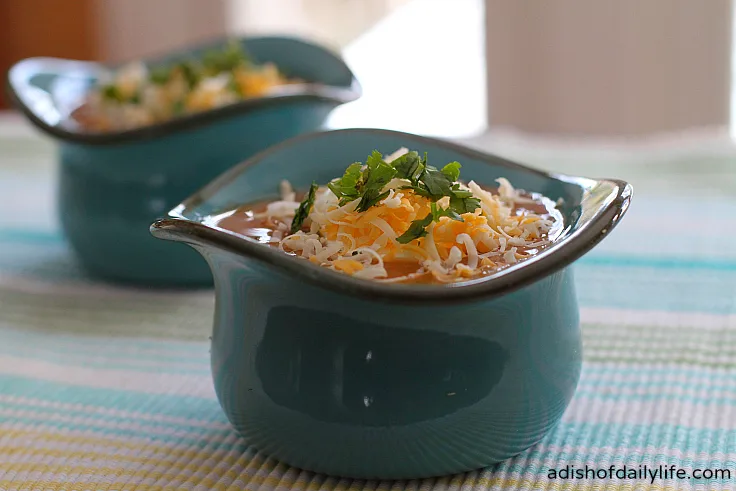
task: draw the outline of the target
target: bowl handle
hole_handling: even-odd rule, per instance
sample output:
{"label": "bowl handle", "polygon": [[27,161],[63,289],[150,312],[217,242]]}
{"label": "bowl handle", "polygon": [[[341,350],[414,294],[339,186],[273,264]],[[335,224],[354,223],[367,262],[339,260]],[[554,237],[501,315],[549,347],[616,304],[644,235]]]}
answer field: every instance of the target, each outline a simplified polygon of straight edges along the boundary
{"label": "bowl handle", "polygon": [[88,80],[99,73],[99,65],[93,62],[70,60],[55,58],[37,57],[23,60],[12,66],[8,72],[7,79],[7,87],[11,100],[24,112],[31,118],[42,125],[55,126],[61,122],[62,116],[52,96],[52,88],[55,81],[61,77],[69,79],[83,79]]}

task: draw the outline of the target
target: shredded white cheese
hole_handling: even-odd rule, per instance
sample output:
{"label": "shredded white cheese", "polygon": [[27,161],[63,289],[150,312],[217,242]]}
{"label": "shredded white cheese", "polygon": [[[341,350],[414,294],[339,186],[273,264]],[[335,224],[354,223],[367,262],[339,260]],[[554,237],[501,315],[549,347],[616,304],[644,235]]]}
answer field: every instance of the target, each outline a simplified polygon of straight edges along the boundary
{"label": "shredded white cheese", "polygon": [[[382,189],[389,194],[376,205],[363,212],[356,211],[359,199],[340,206],[337,198],[326,186],[317,189],[314,204],[305,223],[310,232],[288,233],[288,225],[282,225],[272,236],[282,250],[355,277],[390,282],[404,281],[430,273],[437,281],[449,282],[472,277],[489,265],[496,267],[514,264],[528,253],[518,251],[536,250],[549,244],[547,236],[555,222],[528,211],[518,214],[513,209],[521,203],[536,202],[516,190],[506,178],[498,178],[498,195],[486,190],[473,181],[460,185],[460,189],[467,191],[480,201],[480,209],[462,215],[462,222],[446,217],[431,222],[425,229],[426,235],[403,245],[395,240],[408,229],[412,221],[424,218],[429,212],[429,200],[403,188],[411,183],[404,179],[392,179]],[[291,185],[284,180],[280,186],[281,199],[269,204],[262,215],[288,222],[299,206]],[[404,260],[417,262],[417,272],[389,279],[385,262]],[[384,158],[389,162],[407,153],[408,149],[402,148]],[[437,201],[438,208],[445,209],[450,206],[450,197],[445,197]]]}

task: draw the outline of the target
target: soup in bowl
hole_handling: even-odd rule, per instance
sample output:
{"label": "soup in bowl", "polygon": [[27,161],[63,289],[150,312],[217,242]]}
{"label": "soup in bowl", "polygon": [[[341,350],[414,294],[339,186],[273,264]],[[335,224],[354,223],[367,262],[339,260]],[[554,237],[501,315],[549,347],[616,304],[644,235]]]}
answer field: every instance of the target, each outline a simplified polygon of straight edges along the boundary
{"label": "soup in bowl", "polygon": [[402,148],[385,157],[377,149],[362,162],[352,162],[342,175],[323,186],[313,183],[299,202],[288,180],[280,182],[280,199],[244,205],[215,217],[216,226],[275,247],[283,252],[358,278],[372,279],[386,283],[451,283],[492,274],[533,255],[551,244],[562,231],[563,220],[554,202],[539,194],[520,193],[503,177],[497,179],[498,188],[485,189],[473,181],[466,184],[459,180],[461,164],[456,161],[447,163],[440,169],[429,164],[428,155]]}
{"label": "soup in bowl", "polygon": [[621,181],[549,174],[440,140],[384,130],[358,129],[318,133],[288,140],[231,169],[152,225],[151,232],[159,238],[187,243],[205,257],[215,277],[216,305],[211,349],[213,378],[219,400],[232,425],[252,446],[286,463],[305,469],[356,478],[419,478],[466,471],[496,463],[521,452],[540,440],[559,420],[574,394],[581,368],[581,336],[571,263],[598,243],[620,221],[631,199],[631,186]]}

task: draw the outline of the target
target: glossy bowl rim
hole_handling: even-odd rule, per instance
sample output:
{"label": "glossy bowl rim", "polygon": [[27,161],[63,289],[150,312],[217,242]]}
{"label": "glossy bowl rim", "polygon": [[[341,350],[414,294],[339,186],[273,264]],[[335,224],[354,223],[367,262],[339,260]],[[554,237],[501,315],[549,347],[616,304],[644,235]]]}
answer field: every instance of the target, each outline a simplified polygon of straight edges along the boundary
{"label": "glossy bowl rim", "polygon": [[[570,265],[598,244],[620,221],[628,209],[634,190],[629,183],[618,179],[592,179],[544,171],[455,143],[440,139],[391,130],[371,128],[350,128],[315,132],[297,136],[270,147],[227,171],[170,211],[167,218],[158,219],[150,227],[151,234],[158,238],[189,243],[198,247],[211,246],[245,258],[254,258],[278,269],[282,274],[291,275],[314,285],[368,300],[378,300],[391,303],[444,305],[498,297],[511,293],[542,279]],[[583,226],[561,241],[555,249],[532,257],[492,275],[459,283],[438,285],[400,284],[385,284],[371,280],[360,279],[322,267],[300,258],[295,258],[234,233],[184,218],[180,210],[197,206],[238,175],[265,158],[285,148],[327,134],[351,133],[355,132],[389,134],[419,143],[428,142],[491,165],[501,165],[537,174],[545,178],[576,184],[584,180],[611,184],[617,187],[614,198]]]}
{"label": "glossy bowl rim", "polygon": [[[63,141],[97,146],[146,141],[163,138],[182,131],[198,129],[214,122],[238,115],[243,115],[256,110],[294,102],[309,101],[320,101],[333,104],[337,106],[357,100],[362,96],[362,88],[354,73],[339,53],[333,49],[322,44],[294,36],[263,35],[265,36],[241,36],[221,37],[186,47],[180,50],[143,58],[137,58],[113,64],[99,62],[37,56],[22,59],[13,64],[5,74],[5,87],[11,103],[33,124],[42,131]],[[11,82],[12,72],[22,65],[47,60],[60,60],[108,68],[115,68],[134,61],[155,62],[169,56],[205,49],[222,44],[233,38],[243,41],[252,40],[285,40],[312,46],[322,50],[341,64],[351,76],[351,83],[350,87],[316,84],[303,84],[302,89],[297,92],[270,95],[242,100],[231,104],[175,118],[151,125],[120,131],[93,133],[85,133],[71,130],[55,125],[49,125],[24,103]]]}

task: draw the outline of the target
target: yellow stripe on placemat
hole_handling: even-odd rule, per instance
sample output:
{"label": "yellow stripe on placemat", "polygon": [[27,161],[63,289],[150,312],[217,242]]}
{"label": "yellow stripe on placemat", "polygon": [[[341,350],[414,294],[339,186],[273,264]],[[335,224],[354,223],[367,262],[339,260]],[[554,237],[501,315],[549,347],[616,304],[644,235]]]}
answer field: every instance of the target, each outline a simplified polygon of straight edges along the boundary
{"label": "yellow stripe on placemat", "polygon": [[[11,475],[16,478],[0,479],[0,490],[34,489],[41,484],[44,490],[75,489],[88,489],[93,482],[83,478],[74,484],[75,476],[100,477],[100,484],[122,490],[174,490],[201,485],[214,490],[242,489],[265,486],[271,489],[287,487],[296,490],[316,491],[320,489],[330,489],[334,491],[357,491],[365,488],[366,480],[335,479],[334,486],[326,486],[324,480],[311,478],[311,473],[301,473],[288,478],[288,467],[260,455],[234,454],[234,450],[198,448],[183,449],[151,442],[134,443],[107,436],[81,436],[18,430],[0,432],[0,438],[6,442],[10,439],[26,440],[25,445],[20,444],[10,447],[5,444],[0,449],[0,462],[22,456],[35,459],[37,463],[25,462],[2,464],[5,477]],[[458,487],[477,489],[499,488],[504,489],[515,488],[560,491],[579,489],[596,489],[602,482],[566,481],[550,481],[540,476],[531,477],[481,476],[477,478],[465,478],[461,476],[444,477],[421,482],[432,487],[446,481],[460,481]],[[41,440],[46,445],[90,446],[89,450],[28,448],[28,438]],[[616,486],[606,482],[605,489],[626,490],[634,488],[638,483],[622,483]],[[674,486],[647,483],[649,489],[664,491],[676,490]],[[164,459],[140,455],[143,453],[166,455]],[[34,480],[27,479],[32,474],[39,477]],[[88,464],[95,461],[101,462],[98,466]],[[391,483],[387,486],[393,489],[397,483]],[[123,456],[113,452],[124,450]],[[49,458],[58,461],[49,463]],[[66,480],[59,476],[69,476]]]}
{"label": "yellow stripe on placemat", "polygon": [[[46,490],[90,489],[89,477],[101,479],[99,483],[122,490],[174,490],[197,485],[216,490],[252,488],[263,486],[273,489],[286,487],[296,490],[316,491],[320,489],[330,489],[334,491],[357,491],[365,488],[366,481],[358,480],[336,479],[333,486],[313,474],[300,472],[289,477],[289,468],[259,454],[240,453],[234,448],[178,448],[174,445],[151,442],[130,442],[120,437],[79,435],[21,430],[0,431],[0,463],[5,479],[0,479],[0,489],[35,489],[39,484]],[[499,475],[474,477],[455,476],[421,481],[430,488],[445,483],[457,487],[477,489],[499,488],[504,489],[519,487],[525,489],[563,491],[577,489],[596,489],[603,483],[599,481],[549,481],[543,476],[515,477]],[[642,483],[608,483],[604,489],[629,490]],[[647,483],[647,489],[670,491],[677,487]],[[72,449],[33,448],[31,440],[43,446],[53,447],[56,443]],[[8,462],[23,456],[26,462]],[[12,446],[8,446],[9,440],[19,440]],[[85,445],[89,450],[73,449]],[[388,487],[395,489],[396,483],[389,483]],[[86,476],[76,483],[77,476]],[[97,467],[88,463],[98,461]]]}
{"label": "yellow stripe on placemat", "polygon": [[38,458],[38,462],[48,458],[69,460],[76,459],[87,461],[93,460],[100,461],[119,461],[123,463],[134,463],[157,467],[166,467],[182,471],[187,470],[192,472],[206,468],[209,472],[215,467],[209,468],[205,461],[216,458],[218,464],[234,465],[243,456],[222,455],[218,456],[217,451],[209,453],[205,451],[189,451],[181,452],[178,457],[174,457],[167,459],[156,459],[150,456],[124,455],[113,453],[104,453],[97,447],[93,450],[36,449],[30,449],[21,446],[9,447],[0,448],[0,466],[4,466],[3,461],[7,458],[21,455],[26,458],[33,457]]}
{"label": "yellow stripe on placemat", "polygon": [[[101,482],[101,488],[91,488],[89,482],[82,482],[70,486],[69,481],[43,480],[28,482],[18,482],[11,480],[0,480],[0,491],[20,491],[41,489],[45,491],[85,491],[91,489],[110,489],[122,491],[178,491],[182,489],[190,489],[197,485],[202,486],[209,490],[220,491],[225,491],[232,489],[228,483],[219,482],[208,477],[198,481],[188,480],[169,485],[134,483],[127,483],[129,476],[125,475],[125,480],[117,479],[113,480],[107,479]],[[65,470],[65,474],[76,472],[74,469]],[[156,475],[146,476],[158,480]]]}
{"label": "yellow stripe on placemat", "polygon": [[[94,445],[95,447],[104,446],[123,448],[130,451],[142,451],[148,449],[155,449],[155,451],[181,457],[189,455],[195,455],[206,451],[208,447],[199,447],[193,446],[185,449],[177,448],[176,444],[167,444],[152,442],[131,442],[129,438],[106,435],[73,435],[51,431],[23,430],[1,430],[0,435],[0,440],[5,441],[9,439],[20,439],[24,437],[31,437],[42,442],[47,445],[54,442],[72,445]],[[215,443],[226,446],[227,440],[219,440]],[[232,441],[233,446],[237,437],[233,432]],[[0,449],[0,455],[4,454],[5,444]],[[27,440],[24,444],[27,452],[29,444]],[[226,450],[221,448],[212,453]]]}
{"label": "yellow stripe on placemat", "polygon": [[[119,485],[121,490],[133,489],[137,490],[146,489],[179,489],[183,487],[204,486],[208,489],[227,489],[228,485],[220,482],[224,478],[228,478],[232,482],[240,476],[239,472],[230,469],[220,472],[215,476],[211,478],[212,469],[199,469],[199,473],[203,471],[208,475],[200,476],[164,471],[153,469],[140,469],[136,470],[113,466],[94,466],[59,464],[25,463],[11,464],[4,473],[17,475],[14,479],[0,479],[0,486],[1,490],[12,489],[11,484],[35,489],[41,483],[44,490],[61,488],[69,489],[69,485],[74,482],[74,476],[99,476],[99,481],[107,487],[114,484]],[[77,485],[80,489],[89,489],[91,482],[84,483],[85,479],[80,479]],[[17,474],[35,474],[42,477],[32,480]],[[248,483],[254,482],[259,478],[253,475],[252,480],[248,479]],[[70,476],[70,479],[59,479],[59,476]],[[155,485],[163,480],[169,484]],[[151,484],[146,484],[142,481],[151,481]]]}
{"label": "yellow stripe on placemat", "polygon": [[[274,476],[243,481],[243,486],[236,484],[237,477],[229,476],[226,483],[221,481],[224,475],[215,479],[208,477],[197,480],[176,481],[169,484],[147,484],[129,481],[131,476],[126,473],[113,480],[107,478],[103,483],[106,489],[114,489],[122,491],[177,491],[181,489],[190,489],[196,486],[203,486],[207,489],[219,491],[243,490],[265,485],[271,488],[288,486],[293,491],[316,491],[323,488],[320,483],[311,482],[307,488],[299,487]],[[534,479],[493,477],[494,478],[482,478],[475,481],[462,483],[462,487],[476,490],[493,489],[521,489],[541,491],[571,491],[604,489],[608,491],[629,491],[640,488],[643,484],[648,491],[676,491],[682,487],[646,482],[623,483],[616,485],[593,481],[551,481]],[[70,491],[90,489],[90,483],[81,483],[70,486],[68,481],[48,480],[21,483],[10,480],[0,480],[0,489],[10,491],[25,489],[33,489],[41,483],[44,491]],[[340,482],[329,491],[356,491],[364,489],[367,482],[361,480],[359,486],[352,485],[348,486]],[[78,468],[67,468],[65,474],[79,472]],[[159,480],[159,476],[150,474],[145,477]],[[395,483],[388,483],[387,487],[395,490]],[[376,489],[373,485],[368,489]]]}

